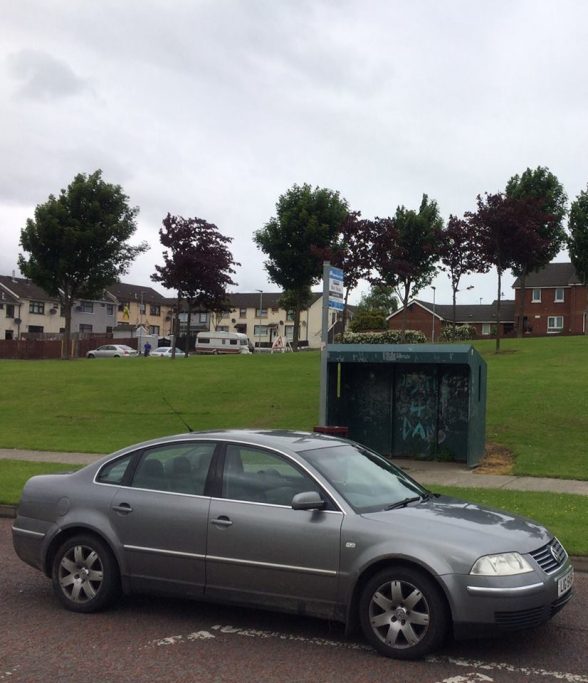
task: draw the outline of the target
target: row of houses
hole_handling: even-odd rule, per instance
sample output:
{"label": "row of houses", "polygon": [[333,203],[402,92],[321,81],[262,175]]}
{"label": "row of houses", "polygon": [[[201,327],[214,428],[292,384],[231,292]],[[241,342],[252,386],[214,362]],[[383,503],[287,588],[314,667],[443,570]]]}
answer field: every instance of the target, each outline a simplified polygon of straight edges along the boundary
{"label": "row of houses", "polygon": [[[104,291],[101,298],[93,300],[79,300],[72,311],[72,332],[82,337],[111,335],[115,338],[127,338],[135,336],[135,331],[140,328],[150,335],[167,337],[173,334],[177,315],[179,319],[180,336],[187,334],[188,316],[186,311],[177,311],[177,299],[163,296],[153,288],[124,283],[116,283]],[[190,319],[190,334],[213,329],[246,333],[257,346],[270,346],[277,336],[293,339],[293,313],[282,308],[279,303],[280,292],[229,293],[227,310],[218,316],[205,310],[192,312]],[[64,331],[65,319],[58,300],[27,279],[0,275],[0,339],[11,340],[38,338],[47,339],[58,336]],[[322,294],[314,293],[310,307],[301,316],[300,344],[318,349],[321,341]],[[336,320],[336,313],[331,313],[330,327]]]}
{"label": "row of houses", "polygon": [[[177,300],[162,295],[151,287],[122,283],[116,283],[104,291],[101,298],[94,300],[79,300],[72,313],[72,332],[80,337],[106,335],[122,338],[133,337],[136,329],[141,328],[151,335],[165,337],[172,334],[178,316],[181,336],[187,334],[187,311],[177,311]],[[540,336],[561,334],[574,335],[587,334],[588,288],[579,279],[571,263],[552,263],[539,272],[530,274],[526,279],[524,329],[527,336]],[[229,293],[229,304],[226,311],[216,316],[205,310],[191,313],[190,334],[213,329],[246,333],[256,346],[269,346],[278,335],[290,340],[293,335],[293,314],[280,306],[280,292]],[[12,276],[0,275],[0,339],[50,338],[64,332],[65,321],[58,301],[29,280]],[[453,306],[416,299],[409,303],[406,315],[408,328],[422,331],[429,339],[438,340],[444,326],[453,322]],[[484,305],[456,305],[456,323],[472,325],[478,338],[494,335],[497,323],[495,303]],[[300,344],[313,348],[321,347],[322,295],[314,292],[310,306],[301,315]],[[515,299],[502,300],[500,322],[502,336],[513,334],[518,324],[519,306],[523,293],[520,280],[514,282]],[[391,329],[401,329],[405,323],[405,312],[401,309],[389,317],[388,324]],[[336,314],[332,311],[329,327],[336,323]]]}
{"label": "row of houses", "polygon": [[[513,335],[518,327],[521,300],[524,296],[524,311],[523,328],[526,336],[572,335],[586,335],[588,328],[588,288],[580,279],[571,263],[550,263],[543,270],[527,275],[524,293],[520,279],[516,279],[513,285],[516,298],[501,301],[500,323],[502,336]],[[408,328],[422,331],[429,339],[438,340],[444,327],[454,321],[453,306],[416,299],[408,303],[406,316]],[[459,324],[468,324],[474,328],[477,337],[488,337],[495,334],[497,322],[496,311],[496,301],[489,305],[456,305],[455,322]],[[388,323],[391,329],[402,329],[405,322],[404,308],[389,316]]]}

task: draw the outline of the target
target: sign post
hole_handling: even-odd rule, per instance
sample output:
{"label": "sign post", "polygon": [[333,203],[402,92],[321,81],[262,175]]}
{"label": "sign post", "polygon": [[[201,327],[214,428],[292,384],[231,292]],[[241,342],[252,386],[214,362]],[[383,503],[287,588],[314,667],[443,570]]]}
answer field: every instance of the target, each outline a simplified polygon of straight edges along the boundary
{"label": "sign post", "polygon": [[343,279],[344,275],[343,270],[330,265],[330,262],[326,261],[323,264],[323,281],[321,347],[320,392],[319,415],[319,425],[326,426],[327,414],[326,416],[327,394],[327,350],[329,330],[329,310],[343,311],[344,307],[344,290]]}

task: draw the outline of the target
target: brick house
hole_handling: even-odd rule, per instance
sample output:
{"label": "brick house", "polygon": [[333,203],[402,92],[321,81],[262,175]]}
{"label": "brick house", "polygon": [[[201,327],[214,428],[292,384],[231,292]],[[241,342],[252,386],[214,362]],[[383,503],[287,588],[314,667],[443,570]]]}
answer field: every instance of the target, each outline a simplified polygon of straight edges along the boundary
{"label": "brick house", "polygon": [[[453,305],[435,304],[421,300],[415,299],[408,303],[407,329],[422,331],[427,338],[433,341],[438,341],[444,327],[449,324],[453,324]],[[496,302],[489,305],[476,305],[460,304],[456,305],[456,325],[468,324],[475,329],[476,337],[482,338],[493,336],[495,332],[496,322]],[[514,322],[515,300],[501,300],[501,336],[509,336],[514,332]],[[404,325],[404,307],[389,316],[387,320],[389,329],[402,329]]]}
{"label": "brick house", "polygon": [[[524,309],[524,324],[525,334],[531,336],[543,336],[555,334],[580,335],[587,333],[588,300],[588,288],[580,281],[572,263],[550,263],[543,270],[527,275],[526,282]],[[520,279],[516,279],[513,285],[515,292],[515,321],[519,318],[519,307],[522,293]]]}
{"label": "brick house", "polygon": [[149,334],[163,336],[171,334],[173,330],[173,316],[174,304],[173,300],[165,297],[151,287],[124,283],[115,283],[107,288],[107,293],[117,301],[116,327],[125,326],[143,326]]}

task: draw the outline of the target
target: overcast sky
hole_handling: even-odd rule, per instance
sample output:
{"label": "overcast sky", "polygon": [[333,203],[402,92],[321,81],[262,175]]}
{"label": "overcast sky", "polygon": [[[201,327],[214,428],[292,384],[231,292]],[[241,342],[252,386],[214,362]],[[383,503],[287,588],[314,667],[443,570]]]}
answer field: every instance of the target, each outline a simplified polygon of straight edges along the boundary
{"label": "overcast sky", "polygon": [[[577,0],[176,0],[76,0],[3,0],[0,31],[0,275],[16,270],[20,231],[36,205],[69,184],[76,173],[102,169],[105,180],[122,185],[132,204],[140,207],[136,241],[147,240],[152,248],[135,262],[123,281],[147,285],[162,252],[157,233],[166,212],[204,218],[233,238],[232,252],[241,265],[236,276],[239,291],[278,290],[269,282],[251,235],[275,213],[276,199],[295,183],[305,182],[339,191],[365,217],[393,215],[398,204],[417,209],[423,192],[437,200],[443,217],[473,209],[477,193],[502,191],[509,177],[530,167],[548,166],[559,178],[571,200],[587,186],[588,90],[588,3]],[[472,276],[463,281],[460,303],[490,303],[495,296],[495,276]],[[435,279],[437,303],[450,303],[450,288],[445,274]],[[502,287],[507,299],[512,297],[510,276]],[[419,296],[432,301],[430,287]]]}

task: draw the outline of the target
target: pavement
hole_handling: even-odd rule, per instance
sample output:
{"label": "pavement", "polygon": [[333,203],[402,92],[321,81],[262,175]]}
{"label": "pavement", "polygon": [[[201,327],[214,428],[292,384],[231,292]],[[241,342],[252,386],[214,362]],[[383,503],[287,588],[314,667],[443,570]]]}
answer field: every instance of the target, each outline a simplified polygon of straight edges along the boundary
{"label": "pavement", "polygon": [[[393,459],[392,462],[418,481],[427,486],[437,485],[476,488],[489,488],[511,490],[577,494],[588,496],[588,481],[527,477],[522,476],[482,474],[462,463],[454,462],[443,462],[407,459]],[[72,453],[23,450],[19,449],[0,449],[0,459],[8,459],[79,464],[90,464],[106,454]],[[0,505],[0,516],[14,517],[15,513],[15,506]],[[574,558],[577,570],[588,571],[588,558]]]}

